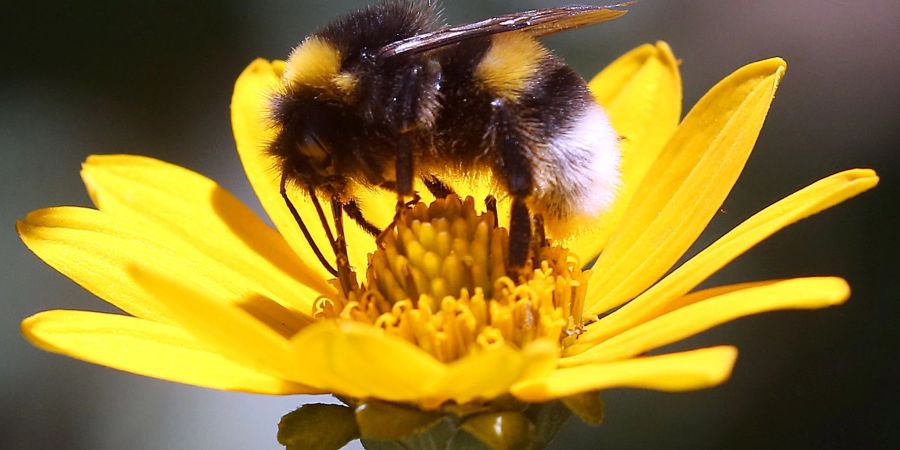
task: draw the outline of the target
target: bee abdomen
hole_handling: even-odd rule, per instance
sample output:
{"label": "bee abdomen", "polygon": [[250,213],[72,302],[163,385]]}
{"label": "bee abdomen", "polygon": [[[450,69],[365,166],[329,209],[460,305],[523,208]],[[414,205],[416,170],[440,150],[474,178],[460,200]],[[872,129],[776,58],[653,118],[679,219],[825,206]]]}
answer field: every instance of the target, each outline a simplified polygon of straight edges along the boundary
{"label": "bee abdomen", "polygon": [[495,35],[491,37],[490,45],[474,70],[475,79],[482,89],[489,91],[492,96],[509,101],[518,101],[535,79],[539,78],[540,72],[552,58],[550,52],[533,38],[522,32],[509,32]]}
{"label": "bee abdomen", "polygon": [[563,130],[553,134],[550,140],[532,160],[535,184],[531,202],[532,209],[545,218],[550,228],[558,231],[566,227],[566,222],[574,217],[595,218],[607,210],[614,200],[620,179],[619,168],[620,152],[618,146],[618,138],[601,107],[595,104],[590,104],[577,114]]}
{"label": "bee abdomen", "polygon": [[[534,212],[542,214],[551,226],[577,215],[593,217],[605,211],[613,200],[619,179],[619,158],[618,139],[601,107],[594,101],[583,79],[532,37],[524,33],[512,32],[492,36],[490,46],[473,72],[481,89],[500,102],[507,111],[503,115],[516,117],[502,122],[514,122],[516,137],[528,167],[512,164],[519,170],[530,169],[531,191],[529,202]],[[523,177],[521,173],[504,173],[508,181]],[[507,162],[502,170],[509,171],[511,165]]]}
{"label": "bee abdomen", "polygon": [[529,87],[520,95],[521,124],[530,144],[527,148],[534,184],[529,203],[534,212],[543,216],[549,228],[557,232],[564,232],[570,219],[577,217],[594,218],[606,211],[614,199],[620,178],[619,169],[620,153],[617,134],[613,129],[603,109],[595,102],[584,81],[575,71],[552,56],[543,62],[548,66],[531,81]]}

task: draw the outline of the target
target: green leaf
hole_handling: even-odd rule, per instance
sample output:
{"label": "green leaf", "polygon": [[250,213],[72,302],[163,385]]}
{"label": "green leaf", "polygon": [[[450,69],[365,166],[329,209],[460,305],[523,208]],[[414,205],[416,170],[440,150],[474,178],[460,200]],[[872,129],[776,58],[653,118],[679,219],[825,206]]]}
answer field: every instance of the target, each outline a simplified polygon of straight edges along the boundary
{"label": "green leaf", "polygon": [[438,412],[428,412],[387,403],[372,400],[360,403],[355,409],[356,419],[362,437],[369,439],[388,440],[402,439],[426,431],[446,416]]}
{"label": "green leaf", "polygon": [[483,443],[491,450],[529,450],[539,448],[536,444],[534,438],[536,433],[535,426],[524,414],[513,412],[505,412],[501,413],[491,413],[475,415],[467,419],[460,428]]}
{"label": "green leaf", "polygon": [[286,446],[287,450],[302,450],[306,449],[327,450],[338,450],[352,440],[358,438],[359,434],[353,411],[346,406],[326,404],[309,404],[302,407],[282,417],[277,436],[278,442]]}
{"label": "green leaf", "polygon": [[604,416],[604,405],[599,392],[587,392],[585,393],[566,397],[561,400],[565,406],[585,423],[592,426],[597,426],[602,423]]}

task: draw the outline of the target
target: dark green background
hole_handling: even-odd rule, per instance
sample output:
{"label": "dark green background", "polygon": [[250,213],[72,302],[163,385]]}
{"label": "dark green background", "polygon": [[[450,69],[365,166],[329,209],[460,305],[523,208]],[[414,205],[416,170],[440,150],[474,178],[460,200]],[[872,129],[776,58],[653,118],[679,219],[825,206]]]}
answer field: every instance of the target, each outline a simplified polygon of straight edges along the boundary
{"label": "dark green background", "polygon": [[[606,392],[608,422],[593,430],[573,421],[566,426],[555,448],[672,448],[899,448],[898,429],[898,262],[898,122],[900,118],[900,5],[894,0],[740,0],[642,0],[629,16],[616,22],[549,38],[546,42],[588,78],[621,53],[644,42],[667,40],[683,63],[686,109],[720,78],[744,63],[772,56],[786,57],[790,67],[755,151],[738,184],[700,243],[707,243],[759,209],[817,179],[849,167],[873,167],[884,177],[878,189],[778,234],[732,264],[708,284],[808,275],[839,274],[850,280],[855,292],[848,305],[824,311],[774,313],[730,323],[676,346],[681,349],[731,342],[741,348],[733,379],[716,389],[680,394],[627,390]],[[234,78],[254,57],[282,58],[312,28],[361,3],[347,1],[171,2],[102,2],[7,2],[0,16],[0,172],[2,269],[0,273],[0,449],[277,449],[274,437],[278,418],[308,398],[255,396],[187,387],[129,375],[37,351],[20,338],[17,322],[34,312],[58,307],[103,310],[103,303],[38,261],[26,250],[13,231],[14,220],[44,205],[89,205],[78,175],[79,163],[91,153],[137,153],[168,160],[208,174],[257,208],[239,165],[230,133],[228,106]],[[559,6],[559,2],[448,1],[445,5],[450,22],[461,22],[533,7]]]}

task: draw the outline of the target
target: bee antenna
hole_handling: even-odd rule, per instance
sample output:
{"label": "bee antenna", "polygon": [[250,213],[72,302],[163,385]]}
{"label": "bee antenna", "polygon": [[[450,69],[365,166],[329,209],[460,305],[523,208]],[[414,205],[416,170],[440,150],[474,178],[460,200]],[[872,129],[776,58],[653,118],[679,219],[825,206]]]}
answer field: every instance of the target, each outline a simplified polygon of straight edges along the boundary
{"label": "bee antenna", "polygon": [[343,208],[341,203],[332,195],[331,202],[335,231],[332,231],[318,197],[313,189],[308,189],[308,193],[315,207],[322,225],[332,246],[333,251],[335,255],[337,268],[336,275],[339,280],[345,296],[349,296],[356,285],[356,281],[349,265],[349,261],[347,253],[347,246],[343,228]]}
{"label": "bee antenna", "polygon": [[321,223],[331,244],[332,247],[336,255],[338,251],[337,244],[335,236],[331,229],[323,209],[316,194],[313,189],[309,189],[308,194],[316,210]]}
{"label": "bee antenna", "polygon": [[[324,268],[335,277],[338,277],[338,272],[328,261],[322,253],[289,197],[286,188],[287,178],[286,174],[282,174],[280,186],[280,192],[288,208],[296,222],[300,228],[306,240]],[[327,227],[327,222],[325,228],[330,236],[332,231]],[[316,201],[316,206],[320,207]],[[314,193],[311,197],[315,198]],[[333,239],[332,244],[333,247]]]}

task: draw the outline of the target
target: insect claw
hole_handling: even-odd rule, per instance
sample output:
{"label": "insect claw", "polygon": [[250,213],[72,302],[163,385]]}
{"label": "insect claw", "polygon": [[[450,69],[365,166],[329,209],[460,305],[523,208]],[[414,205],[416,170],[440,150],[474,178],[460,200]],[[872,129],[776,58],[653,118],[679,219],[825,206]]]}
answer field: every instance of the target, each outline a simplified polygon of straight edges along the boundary
{"label": "insect claw", "polygon": [[420,195],[416,192],[414,192],[413,195],[412,199],[404,203],[404,208],[411,208],[421,201],[421,199]]}

